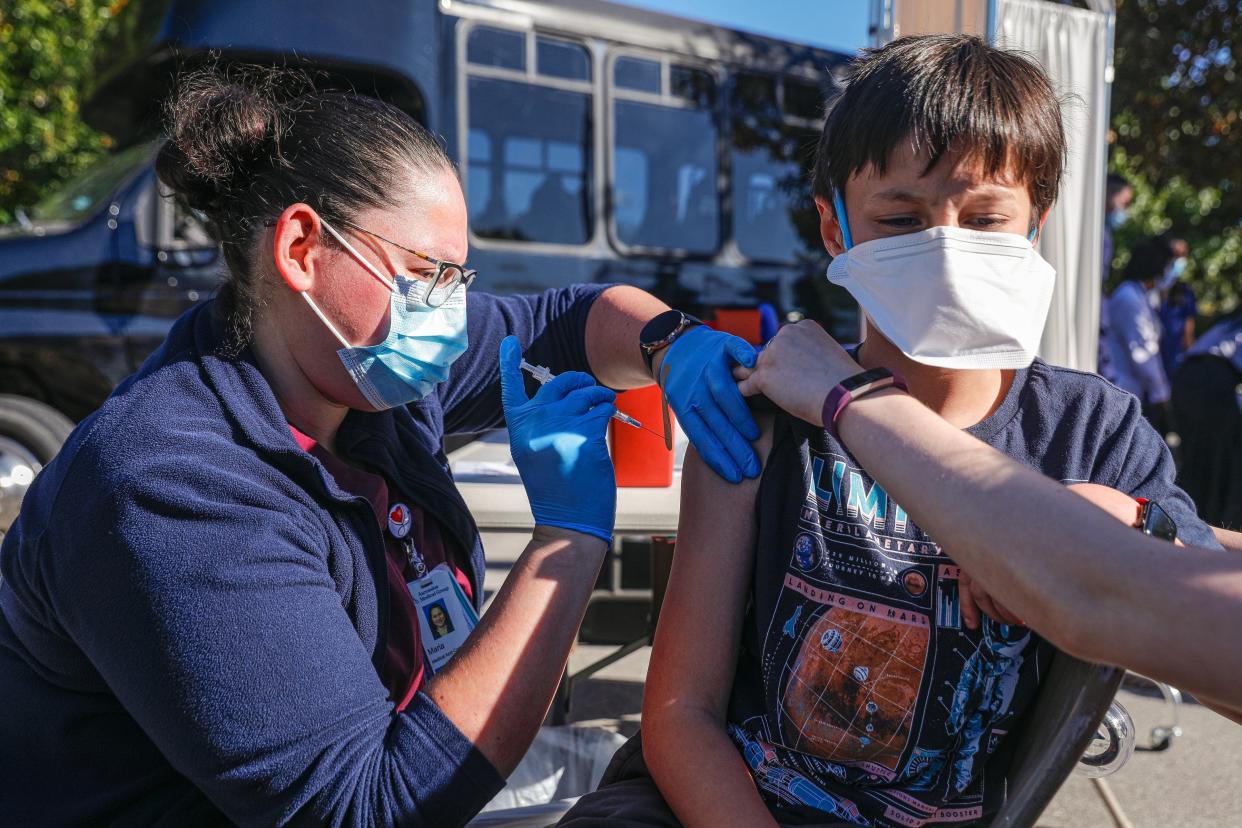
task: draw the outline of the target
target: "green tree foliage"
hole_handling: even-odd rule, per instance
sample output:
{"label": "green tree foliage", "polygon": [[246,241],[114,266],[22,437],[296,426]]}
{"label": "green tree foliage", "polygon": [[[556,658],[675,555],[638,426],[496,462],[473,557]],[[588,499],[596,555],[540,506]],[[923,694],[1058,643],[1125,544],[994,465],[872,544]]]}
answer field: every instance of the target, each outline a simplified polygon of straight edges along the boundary
{"label": "green tree foliage", "polygon": [[0,222],[11,221],[18,206],[30,207],[41,199],[52,186],[79,171],[111,147],[111,139],[83,124],[79,112],[79,98],[91,71],[92,44],[111,16],[111,7],[125,4],[121,0],[6,0],[0,3]]}
{"label": "green tree foliage", "polygon": [[1129,246],[1143,236],[1168,231],[1188,239],[1192,252],[1188,276],[1209,312],[1233,307],[1242,295],[1242,73],[1237,52],[1242,40],[1242,0],[1119,0],[1116,24],[1115,79],[1112,94],[1112,169],[1135,183],[1136,195],[1132,221],[1118,234],[1118,266],[1125,265]]}

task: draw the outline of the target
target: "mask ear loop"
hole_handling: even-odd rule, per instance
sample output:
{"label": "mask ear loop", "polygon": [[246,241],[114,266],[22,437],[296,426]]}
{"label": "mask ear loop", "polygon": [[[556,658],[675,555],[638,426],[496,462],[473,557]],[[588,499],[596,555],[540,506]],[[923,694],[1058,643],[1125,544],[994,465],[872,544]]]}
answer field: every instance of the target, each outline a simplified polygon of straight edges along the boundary
{"label": "mask ear loop", "polygon": [[344,348],[348,349],[352,347],[335,326],[322,311],[314,300],[310,296],[308,291],[302,291],[301,294],[313,311],[340,343]]}
{"label": "mask ear loop", "polygon": [[1034,243],[1037,237],[1042,231],[1042,229],[1050,213],[1051,207],[1049,207],[1042,215],[1036,227],[1031,230],[1027,237],[1029,242]]}
{"label": "mask ear loop", "polygon": [[372,262],[365,257],[343,236],[339,233],[325,220],[321,216],[320,220],[323,227],[372,275],[393,293],[398,292],[395,283],[395,277],[386,277],[378,270]]}
{"label": "mask ear loop", "polygon": [[852,236],[849,227],[848,218],[840,190],[834,190],[833,197],[833,205],[841,232],[843,244],[846,250],[848,250],[853,247]]}
{"label": "mask ear loop", "polygon": [[[376,278],[378,279],[395,294],[396,290],[395,285],[381,275],[371,262],[364,257],[340,234],[325,220],[321,217],[321,225],[353,256]],[[348,349],[353,347],[324,313],[306,290],[300,293],[312,310],[344,348]]]}

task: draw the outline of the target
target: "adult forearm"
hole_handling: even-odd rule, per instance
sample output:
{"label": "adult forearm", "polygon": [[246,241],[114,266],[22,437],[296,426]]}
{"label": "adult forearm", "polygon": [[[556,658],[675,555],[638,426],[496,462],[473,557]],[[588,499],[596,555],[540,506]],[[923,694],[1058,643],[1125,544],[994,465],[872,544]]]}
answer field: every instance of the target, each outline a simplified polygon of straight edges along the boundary
{"label": "adult forearm", "polygon": [[539,526],[474,632],[448,666],[428,683],[426,693],[502,774],[509,774],[525,753],[543,721],[561,677],[607,547],[603,540],[571,531]]}
{"label": "adult forearm", "polygon": [[706,712],[688,707],[667,707],[654,715],[645,713],[643,725],[643,748],[644,758],[660,792],[683,824],[690,827],[732,825],[759,826],[776,824],[763,802],[738,750],[724,730],[724,723]]}
{"label": "adult forearm", "polygon": [[669,309],[665,303],[644,291],[631,286],[620,285],[609,289],[598,297],[592,306],[587,320],[586,343],[587,355],[593,374],[602,385],[617,389],[622,389],[646,386],[653,382],[641,356],[639,345],[641,330],[652,318]]}
{"label": "adult forearm", "polygon": [[1227,645],[1242,614],[1242,568],[1230,552],[1192,548],[1180,549],[1144,536],[1050,480],[1022,466],[952,426],[903,393],[889,392],[865,397],[847,407],[837,424],[845,443],[864,466],[912,517],[992,594],[1059,647],[1087,659],[1121,664],[1235,708],[1242,698],[1236,680],[1242,673],[1242,649]]}
{"label": "adult forearm", "polygon": [[1216,527],[1211,527],[1218,542],[1227,550],[1235,552],[1242,552],[1242,533],[1237,532]]}

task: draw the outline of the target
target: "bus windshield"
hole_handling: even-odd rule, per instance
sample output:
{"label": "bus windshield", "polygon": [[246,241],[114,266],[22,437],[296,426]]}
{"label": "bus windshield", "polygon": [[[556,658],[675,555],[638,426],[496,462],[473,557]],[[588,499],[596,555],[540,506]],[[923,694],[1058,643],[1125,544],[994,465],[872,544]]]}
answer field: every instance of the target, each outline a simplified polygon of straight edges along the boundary
{"label": "bus windshield", "polygon": [[76,224],[94,214],[122,183],[150,160],[156,148],[153,143],[142,143],[102,158],[48,194],[29,211],[30,221],[52,223],[62,222]]}

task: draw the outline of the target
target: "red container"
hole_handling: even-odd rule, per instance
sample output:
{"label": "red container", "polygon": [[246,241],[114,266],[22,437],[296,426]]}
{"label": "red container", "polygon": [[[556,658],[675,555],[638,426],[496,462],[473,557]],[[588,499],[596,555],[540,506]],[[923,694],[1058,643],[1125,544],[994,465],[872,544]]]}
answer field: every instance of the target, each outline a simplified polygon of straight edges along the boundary
{"label": "red container", "polygon": [[714,329],[737,336],[753,345],[762,344],[762,318],[759,310],[754,308],[735,309],[717,308],[710,326]]}
{"label": "red container", "polygon": [[[617,485],[623,487],[670,487],[673,480],[674,453],[666,447],[663,435],[661,392],[657,386],[652,385],[619,393],[617,399],[617,409],[635,418],[653,433],[614,420],[610,420],[610,435]],[[670,429],[674,420],[670,409]]]}

